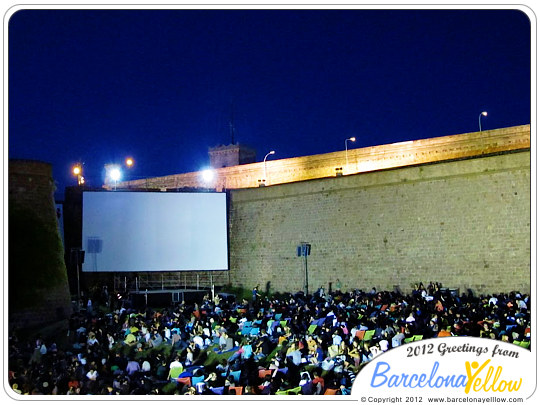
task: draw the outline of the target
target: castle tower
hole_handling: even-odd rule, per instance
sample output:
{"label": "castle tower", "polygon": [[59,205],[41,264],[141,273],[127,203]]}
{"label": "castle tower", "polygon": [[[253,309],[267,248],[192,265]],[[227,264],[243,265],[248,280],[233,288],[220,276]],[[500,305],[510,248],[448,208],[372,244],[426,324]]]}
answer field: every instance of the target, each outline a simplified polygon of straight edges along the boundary
{"label": "castle tower", "polygon": [[71,313],[71,304],[62,243],[59,231],[56,209],[53,195],[55,189],[51,165],[43,162],[27,160],[9,160],[9,200],[8,204],[9,222],[9,309],[9,328],[35,326],[67,319]]}
{"label": "castle tower", "polygon": [[213,148],[209,148],[209,152],[210,164],[212,168],[220,168],[252,163],[256,162],[256,152],[255,150],[244,145],[236,144],[232,144],[228,145],[221,145]]}

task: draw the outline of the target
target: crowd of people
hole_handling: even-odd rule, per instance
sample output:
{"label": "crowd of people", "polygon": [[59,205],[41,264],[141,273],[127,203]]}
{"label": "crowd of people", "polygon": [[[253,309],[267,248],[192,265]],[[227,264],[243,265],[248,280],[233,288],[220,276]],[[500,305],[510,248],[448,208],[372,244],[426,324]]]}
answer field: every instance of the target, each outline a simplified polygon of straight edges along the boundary
{"label": "crowd of people", "polygon": [[226,295],[205,296],[201,302],[183,303],[166,309],[133,308],[125,301],[105,310],[96,304],[72,315],[66,337],[37,335],[24,340],[13,330],[9,337],[9,384],[15,393],[23,395],[250,395],[260,394],[296,395],[350,394],[354,378],[364,365],[379,354],[415,339],[424,339],[448,336],[473,336],[512,342],[530,342],[530,296],[516,292],[477,296],[469,292],[461,295],[436,283],[419,284],[406,294],[396,291],[358,290],[325,292],[321,286],[314,294],[262,294],[254,287],[252,299],[235,300]]}

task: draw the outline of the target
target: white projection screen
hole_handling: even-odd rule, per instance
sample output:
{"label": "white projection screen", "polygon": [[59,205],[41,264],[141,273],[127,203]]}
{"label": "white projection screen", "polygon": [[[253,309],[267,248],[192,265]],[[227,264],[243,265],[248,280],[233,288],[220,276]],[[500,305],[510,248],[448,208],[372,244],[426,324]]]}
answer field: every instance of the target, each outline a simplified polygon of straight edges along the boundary
{"label": "white projection screen", "polygon": [[83,208],[82,241],[85,258],[82,268],[83,272],[123,272],[228,270],[227,206],[225,193],[153,192],[96,191],[98,192],[83,192]]}

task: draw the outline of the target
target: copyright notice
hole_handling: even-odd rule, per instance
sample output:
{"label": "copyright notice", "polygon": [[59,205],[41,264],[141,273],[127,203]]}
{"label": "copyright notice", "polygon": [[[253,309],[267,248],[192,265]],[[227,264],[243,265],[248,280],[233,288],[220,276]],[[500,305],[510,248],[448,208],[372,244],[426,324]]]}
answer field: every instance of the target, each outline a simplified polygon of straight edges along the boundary
{"label": "copyright notice", "polygon": [[362,396],[359,402],[366,403],[384,404],[405,403],[520,403],[524,402],[523,398],[515,397],[452,397],[448,396],[442,397],[405,396],[390,396],[384,397]]}

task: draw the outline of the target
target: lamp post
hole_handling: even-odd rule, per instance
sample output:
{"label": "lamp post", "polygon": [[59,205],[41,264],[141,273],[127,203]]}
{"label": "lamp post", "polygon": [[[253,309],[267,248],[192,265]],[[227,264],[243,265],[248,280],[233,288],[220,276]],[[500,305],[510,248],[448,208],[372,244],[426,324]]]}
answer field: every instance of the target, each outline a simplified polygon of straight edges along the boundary
{"label": "lamp post", "polygon": [[114,190],[116,190],[118,181],[121,179],[122,175],[119,165],[113,164],[107,164],[106,166],[105,164],[106,176],[106,180],[114,182]]}
{"label": "lamp post", "polygon": [[275,151],[273,150],[269,152],[265,155],[265,156],[263,160],[264,168],[264,181],[266,184],[267,177],[266,164],[266,160],[269,155],[271,155],[275,154]]}
{"label": "lamp post", "polygon": [[72,172],[77,178],[78,187],[79,185],[80,187],[83,183],[84,185],[84,177],[82,176],[83,172],[82,169],[82,165],[79,163],[78,163],[72,168]]}
{"label": "lamp post", "polygon": [[345,140],[346,163],[346,171],[348,171],[348,147],[347,143],[348,141],[355,142],[356,138],[354,137],[352,137]]}
{"label": "lamp post", "polygon": [[482,129],[481,122],[481,118],[482,116],[486,116],[489,114],[485,111],[484,111],[479,114],[479,130],[481,133]]}

